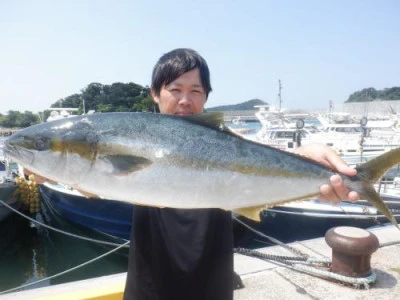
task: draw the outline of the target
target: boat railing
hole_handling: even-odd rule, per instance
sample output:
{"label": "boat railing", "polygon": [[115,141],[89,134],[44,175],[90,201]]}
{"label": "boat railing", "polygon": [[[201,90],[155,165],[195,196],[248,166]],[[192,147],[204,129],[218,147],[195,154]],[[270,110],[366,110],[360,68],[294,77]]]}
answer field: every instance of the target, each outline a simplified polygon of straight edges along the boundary
{"label": "boat railing", "polygon": [[400,177],[394,177],[393,179],[385,180],[380,180],[378,184],[377,191],[387,193],[391,191],[397,191],[397,193],[400,193]]}

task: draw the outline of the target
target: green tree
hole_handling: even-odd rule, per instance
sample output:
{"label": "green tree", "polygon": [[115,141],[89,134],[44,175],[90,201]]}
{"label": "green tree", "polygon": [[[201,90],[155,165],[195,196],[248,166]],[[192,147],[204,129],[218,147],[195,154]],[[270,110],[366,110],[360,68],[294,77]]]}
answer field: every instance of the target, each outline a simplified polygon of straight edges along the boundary
{"label": "green tree", "polygon": [[377,100],[400,100],[400,87],[384,88],[386,89],[380,90],[375,90],[377,89],[370,87],[372,88],[367,88],[360,91],[357,91],[351,94],[349,97],[345,102],[365,102]]}
{"label": "green tree", "polygon": [[31,126],[36,124],[40,122],[39,117],[37,114],[33,114],[33,113],[29,111],[25,111],[22,116],[22,118],[21,122],[18,127],[22,127],[22,128]]}

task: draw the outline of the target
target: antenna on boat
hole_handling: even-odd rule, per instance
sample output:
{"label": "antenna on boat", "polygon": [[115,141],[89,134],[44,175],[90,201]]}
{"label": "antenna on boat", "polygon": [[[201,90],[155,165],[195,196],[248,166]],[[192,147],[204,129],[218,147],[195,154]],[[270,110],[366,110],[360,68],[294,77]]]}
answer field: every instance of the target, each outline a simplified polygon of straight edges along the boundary
{"label": "antenna on boat", "polygon": [[279,84],[279,90],[278,94],[279,102],[279,113],[281,110],[282,103],[281,92],[282,88],[281,81],[280,79],[278,80]]}
{"label": "antenna on boat", "polygon": [[83,97],[82,98],[83,112],[83,114],[86,114],[85,101]]}

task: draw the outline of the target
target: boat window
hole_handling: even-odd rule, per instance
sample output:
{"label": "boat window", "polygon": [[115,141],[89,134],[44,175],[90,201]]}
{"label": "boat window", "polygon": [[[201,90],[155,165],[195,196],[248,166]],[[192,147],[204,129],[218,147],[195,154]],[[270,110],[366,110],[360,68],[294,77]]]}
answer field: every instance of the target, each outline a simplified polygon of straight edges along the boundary
{"label": "boat window", "polygon": [[294,132],[286,132],[286,136],[285,134],[286,138],[293,138],[294,134]]}
{"label": "boat window", "polygon": [[339,132],[354,133],[361,132],[361,128],[359,127],[340,127],[336,128],[336,131]]}
{"label": "boat window", "polygon": [[276,132],[276,133],[275,137],[278,138],[284,138],[285,137],[285,133],[283,132]]}
{"label": "boat window", "polygon": [[[316,133],[321,131],[314,127],[307,127],[308,133],[309,132],[312,133]],[[302,133],[303,131],[305,135],[307,132],[307,130],[306,132],[303,128]]]}
{"label": "boat window", "polygon": [[276,136],[274,137],[279,138],[293,138],[293,134],[295,134],[291,131],[282,131],[280,132],[276,132]]}
{"label": "boat window", "polygon": [[306,138],[308,133],[304,130],[301,130],[300,133],[302,138]]}

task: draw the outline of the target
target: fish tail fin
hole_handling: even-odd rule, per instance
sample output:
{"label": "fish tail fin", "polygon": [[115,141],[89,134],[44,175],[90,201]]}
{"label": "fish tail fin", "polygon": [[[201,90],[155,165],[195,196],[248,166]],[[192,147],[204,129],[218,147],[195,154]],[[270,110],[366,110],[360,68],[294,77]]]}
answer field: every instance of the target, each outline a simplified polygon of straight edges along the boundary
{"label": "fish tail fin", "polygon": [[400,228],[396,220],[384,202],[374,188],[373,184],[378,180],[385,174],[387,170],[395,165],[400,163],[400,147],[389,151],[361,165],[357,167],[357,177],[359,177],[363,183],[363,188],[360,194],[368,200],[372,204],[390,221],[400,230]]}
{"label": "fish tail fin", "polygon": [[357,173],[362,179],[372,183],[376,182],[376,181],[386,173],[386,171],[395,165],[400,163],[400,148],[396,148],[385,153],[357,167]]}
{"label": "fish tail fin", "polygon": [[363,192],[363,196],[372,204],[395,226],[400,230],[400,228],[398,224],[396,219],[383,201],[380,196],[376,191],[373,186],[369,185],[364,188]]}

